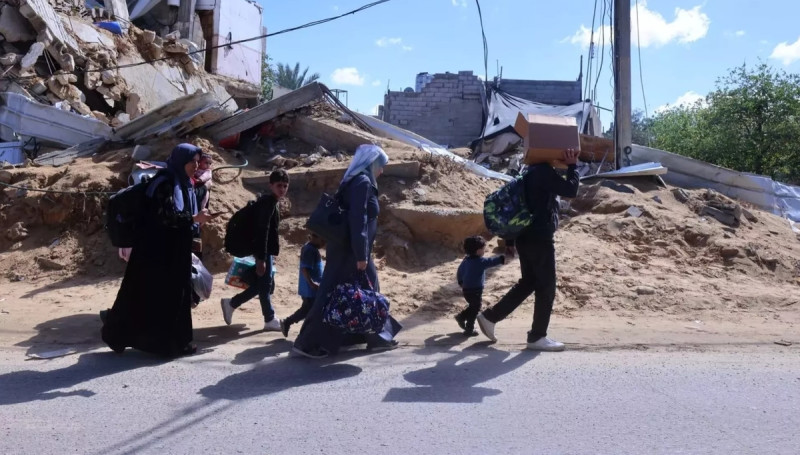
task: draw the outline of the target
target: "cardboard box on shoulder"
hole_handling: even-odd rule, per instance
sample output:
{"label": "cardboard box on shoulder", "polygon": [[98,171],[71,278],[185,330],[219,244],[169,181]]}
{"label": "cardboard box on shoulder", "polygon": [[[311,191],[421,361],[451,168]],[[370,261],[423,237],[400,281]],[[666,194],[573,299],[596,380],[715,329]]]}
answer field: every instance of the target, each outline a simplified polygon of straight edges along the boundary
{"label": "cardboard box on shoulder", "polygon": [[569,149],[580,150],[581,144],[576,119],[572,117],[555,116],[536,114],[524,114],[520,112],[515,123],[514,129],[523,139],[523,144],[526,150],[524,164],[537,164],[547,162],[558,164],[563,156],[564,150]]}

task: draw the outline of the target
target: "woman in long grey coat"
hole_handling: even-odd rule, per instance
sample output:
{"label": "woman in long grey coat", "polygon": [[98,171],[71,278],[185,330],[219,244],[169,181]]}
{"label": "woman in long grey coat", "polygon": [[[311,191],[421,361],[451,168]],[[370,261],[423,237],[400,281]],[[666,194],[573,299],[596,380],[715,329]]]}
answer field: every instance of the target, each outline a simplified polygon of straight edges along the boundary
{"label": "woman in long grey coat", "polygon": [[353,280],[359,271],[365,271],[375,289],[379,291],[379,282],[372,256],[372,252],[378,225],[379,205],[376,179],[388,162],[388,157],[381,148],[373,145],[362,145],[357,148],[355,155],[340,184],[340,190],[344,204],[348,211],[349,240],[340,242],[327,242],[327,260],[316,299],[291,350],[296,354],[311,358],[322,358],[337,352],[340,346],[367,343],[367,348],[374,351],[392,349],[398,344],[393,338],[403,327],[390,316],[381,333],[362,335],[349,335],[334,327],[323,322],[323,310],[329,294],[337,285]]}

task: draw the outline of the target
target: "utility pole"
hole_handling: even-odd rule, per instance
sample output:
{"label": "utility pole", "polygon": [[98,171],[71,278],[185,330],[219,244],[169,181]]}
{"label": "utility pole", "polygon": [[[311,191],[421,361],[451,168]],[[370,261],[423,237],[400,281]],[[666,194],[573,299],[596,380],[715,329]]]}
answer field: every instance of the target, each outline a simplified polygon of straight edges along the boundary
{"label": "utility pole", "polygon": [[614,0],[614,41],[613,45],[614,57],[615,116],[614,123],[616,155],[616,165],[619,169],[623,164],[623,157],[626,151],[630,152],[630,147],[632,143],[632,128],[631,121],[632,117],[631,100],[631,21],[630,0]]}

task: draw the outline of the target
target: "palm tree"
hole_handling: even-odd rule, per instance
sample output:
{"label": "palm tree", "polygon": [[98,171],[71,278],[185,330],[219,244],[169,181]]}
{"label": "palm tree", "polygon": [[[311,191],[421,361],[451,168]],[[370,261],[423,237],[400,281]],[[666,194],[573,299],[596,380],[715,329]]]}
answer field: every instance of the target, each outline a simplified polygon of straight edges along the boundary
{"label": "palm tree", "polygon": [[299,62],[295,64],[294,68],[291,68],[289,64],[278,63],[277,66],[276,79],[276,83],[282,87],[294,90],[306,85],[319,79],[320,77],[319,73],[314,73],[307,77],[306,76],[309,70],[308,66],[304,71],[300,72],[300,64]]}

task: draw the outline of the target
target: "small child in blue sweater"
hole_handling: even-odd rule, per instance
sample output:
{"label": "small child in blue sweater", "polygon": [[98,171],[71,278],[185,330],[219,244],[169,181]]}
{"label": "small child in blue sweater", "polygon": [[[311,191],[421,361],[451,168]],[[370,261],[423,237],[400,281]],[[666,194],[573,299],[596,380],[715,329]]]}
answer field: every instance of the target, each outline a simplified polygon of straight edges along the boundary
{"label": "small child in blue sweater", "polygon": [[486,241],[482,236],[473,236],[464,240],[463,247],[467,255],[459,266],[457,273],[457,281],[463,291],[463,295],[468,304],[467,308],[455,316],[458,325],[464,331],[464,335],[470,337],[479,335],[473,328],[476,318],[481,309],[482,297],[485,281],[485,271],[490,268],[505,264],[505,256],[497,256],[490,258],[484,258]]}

